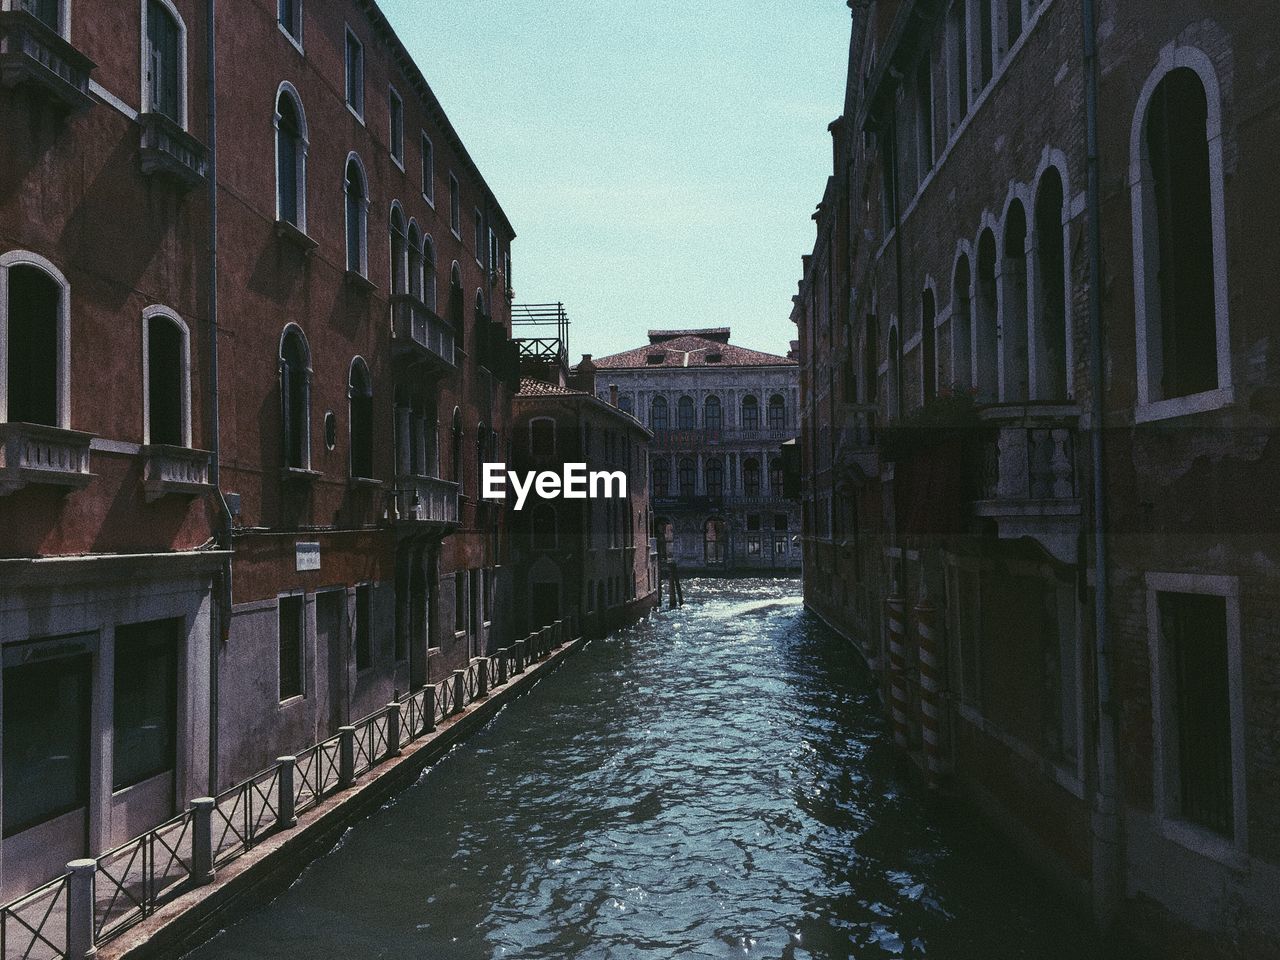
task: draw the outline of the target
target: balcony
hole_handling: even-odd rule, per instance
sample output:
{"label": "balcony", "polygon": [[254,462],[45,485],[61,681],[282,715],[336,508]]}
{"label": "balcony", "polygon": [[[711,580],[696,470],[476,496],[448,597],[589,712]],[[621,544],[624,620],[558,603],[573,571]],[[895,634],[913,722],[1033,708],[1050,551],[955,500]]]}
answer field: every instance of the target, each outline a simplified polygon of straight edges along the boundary
{"label": "balcony", "polygon": [[653,430],[654,436],[652,447],[664,450],[694,450],[706,447],[737,444],[765,444],[769,446],[778,445],[794,436],[795,430],[788,428],[713,428],[698,427],[694,428],[658,428]]}
{"label": "balcony", "polygon": [[394,354],[418,361],[425,362],[439,372],[450,372],[456,368],[455,344],[455,333],[452,327],[418,299],[409,295],[399,294],[391,297],[391,322]]}
{"label": "balcony", "polygon": [[426,524],[441,527],[457,527],[460,521],[459,506],[459,487],[456,483],[432,477],[403,475],[397,478],[394,494],[395,520],[401,524],[421,525]]}
{"label": "balcony", "polygon": [[0,423],[0,495],[10,494],[28,485],[42,485],[78,489],[86,486],[93,477],[89,470],[91,434],[41,425],[21,423]]}
{"label": "balcony", "polygon": [[212,489],[209,479],[210,452],[169,445],[153,444],[142,447],[144,459],[144,479],[143,483],[146,501],[150,503],[167,495],[175,495],[191,497],[204,494]]}
{"label": "balcony", "polygon": [[1020,405],[988,407],[980,412],[980,419],[993,429],[983,433],[979,495],[972,508],[977,516],[995,521],[1000,539],[1032,538],[1062,563],[1076,563],[1081,515],[1081,503],[1076,473],[1077,409],[1069,406]]}
{"label": "balcony", "polygon": [[68,111],[87,109],[93,102],[89,92],[89,77],[96,65],[40,19],[23,10],[0,11],[0,87],[15,88],[25,85],[37,90],[55,104]]}
{"label": "balcony", "polygon": [[155,175],[169,180],[184,189],[190,189],[204,182],[207,172],[207,151],[205,146],[180,127],[172,118],[160,113],[144,113],[138,117],[141,128],[141,146],[140,159],[141,171],[146,175]]}

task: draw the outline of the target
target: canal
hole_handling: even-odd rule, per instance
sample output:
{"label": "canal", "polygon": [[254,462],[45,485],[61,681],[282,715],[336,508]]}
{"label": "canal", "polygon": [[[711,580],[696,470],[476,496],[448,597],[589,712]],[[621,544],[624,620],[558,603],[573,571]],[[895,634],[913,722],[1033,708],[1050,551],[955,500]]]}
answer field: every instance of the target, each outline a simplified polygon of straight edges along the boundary
{"label": "canal", "polygon": [[344,838],[276,900],[238,921],[190,955],[191,960],[356,960],[416,958],[921,957],[967,960],[1086,960],[1096,955],[1082,925],[1026,874],[993,837],[899,776],[869,677],[850,648],[802,608],[795,580],[690,581],[685,586],[686,606],[592,643]]}

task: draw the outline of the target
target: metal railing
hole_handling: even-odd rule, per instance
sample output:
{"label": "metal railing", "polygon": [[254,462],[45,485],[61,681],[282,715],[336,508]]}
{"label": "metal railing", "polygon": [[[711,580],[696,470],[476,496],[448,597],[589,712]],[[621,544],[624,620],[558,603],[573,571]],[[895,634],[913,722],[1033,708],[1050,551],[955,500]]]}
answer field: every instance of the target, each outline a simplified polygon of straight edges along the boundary
{"label": "metal railing", "polygon": [[560,620],[486,657],[477,658],[439,682],[418,689],[293,756],[280,757],[275,764],[212,798],[197,798],[188,809],[152,829],[92,859],[71,861],[68,872],[0,907],[0,960],[70,960],[119,935],[186,890],[212,881],[215,869],[245,854],[267,836],[296,825],[297,816],[355,782],[360,775],[401,753],[402,744],[423,736],[549,654],[574,634],[572,621]]}

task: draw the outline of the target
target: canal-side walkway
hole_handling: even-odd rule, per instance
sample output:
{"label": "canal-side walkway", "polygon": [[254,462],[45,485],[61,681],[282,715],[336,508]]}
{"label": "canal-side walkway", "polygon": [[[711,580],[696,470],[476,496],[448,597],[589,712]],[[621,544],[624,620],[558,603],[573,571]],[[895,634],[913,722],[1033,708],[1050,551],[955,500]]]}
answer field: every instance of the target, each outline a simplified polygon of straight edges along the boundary
{"label": "canal-side walkway", "polygon": [[[438,683],[427,686],[294,757],[290,757],[218,797],[198,802],[180,818],[188,825],[173,838],[139,838],[137,855],[96,861],[86,900],[101,960],[168,960],[217,929],[227,913],[273,897],[310,862],[327,851],[350,824],[376,810],[388,797],[408,786],[423,770],[488,722],[503,706],[525,693],[582,644],[569,621],[558,621],[488,658],[480,658]],[[39,937],[22,960],[54,960],[84,956],[75,937],[76,875],[71,873],[61,909],[47,919],[68,931],[66,945]],[[168,869],[187,877],[154,905],[144,902]]]}
{"label": "canal-side walkway", "polygon": [[244,916],[190,955],[190,960],[339,960],[375,958],[449,958],[920,957],[942,960],[1092,960],[1099,956],[1086,928],[987,831],[901,777],[868,673],[851,647],[801,607],[797,580],[691,580],[685,586],[686,605],[591,643],[365,820],[356,824],[275,901]]}

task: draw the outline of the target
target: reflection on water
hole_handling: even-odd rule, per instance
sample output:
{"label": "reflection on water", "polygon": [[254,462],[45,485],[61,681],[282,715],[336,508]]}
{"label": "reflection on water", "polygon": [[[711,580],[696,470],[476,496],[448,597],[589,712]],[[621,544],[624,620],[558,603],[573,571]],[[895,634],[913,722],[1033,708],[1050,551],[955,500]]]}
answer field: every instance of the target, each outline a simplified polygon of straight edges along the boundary
{"label": "reflection on water", "polygon": [[534,957],[921,957],[971,960],[1086,960],[1093,955],[1081,925],[1009,860],[986,833],[953,820],[897,775],[870,680],[848,647],[802,608],[795,580],[691,581],[685,585],[686,606],[590,645],[375,815],[353,828],[334,852],[311,866],[289,891],[192,954],[193,960]]}

